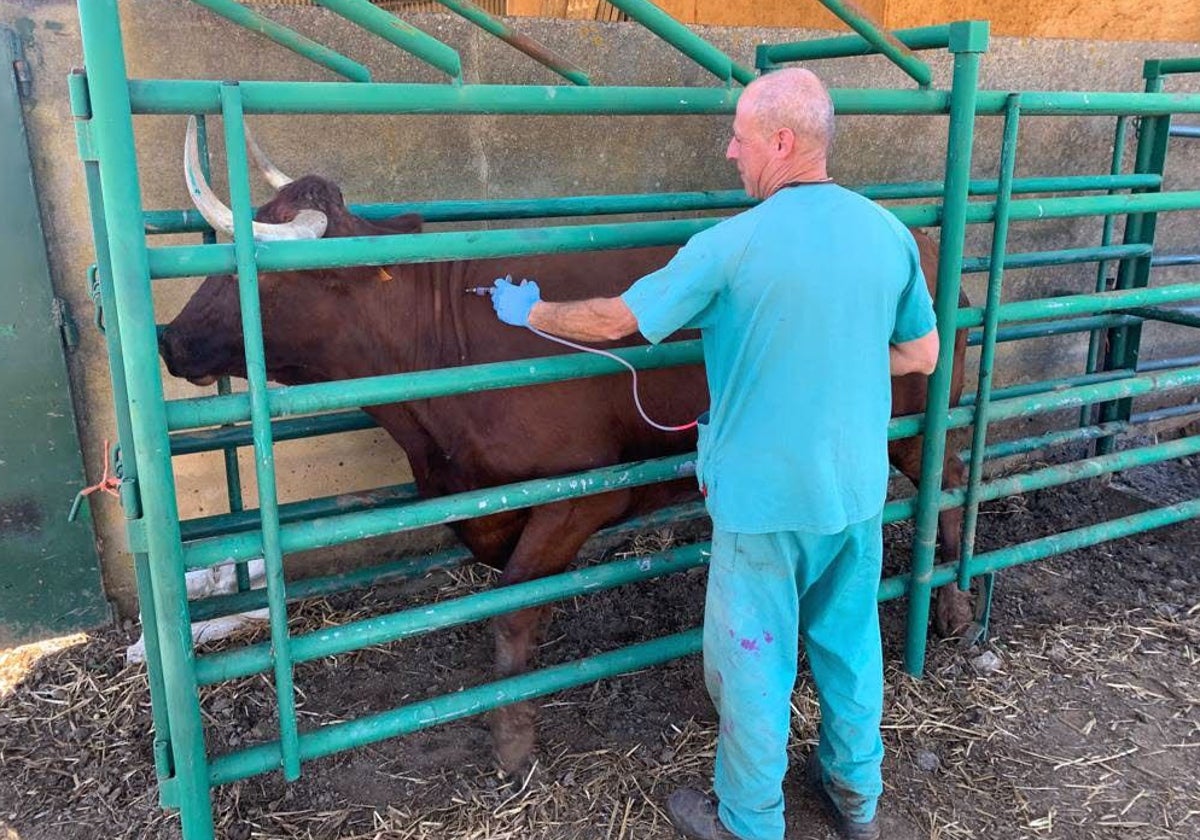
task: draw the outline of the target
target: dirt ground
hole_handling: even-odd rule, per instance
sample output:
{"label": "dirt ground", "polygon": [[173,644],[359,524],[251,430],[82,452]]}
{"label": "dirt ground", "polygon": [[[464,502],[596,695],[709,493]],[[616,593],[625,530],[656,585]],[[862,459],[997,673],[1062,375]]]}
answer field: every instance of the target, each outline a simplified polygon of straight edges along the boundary
{"label": "dirt ground", "polygon": [[[1007,571],[998,577],[990,641],[968,650],[949,642],[933,644],[925,680],[915,681],[901,672],[904,602],[883,606],[887,661],[885,837],[891,840],[982,838],[1200,838],[1200,522],[1192,522]],[[257,777],[214,791],[219,838],[581,838],[673,838],[662,804],[674,786],[707,784],[716,729],[695,656],[667,665],[542,698],[539,769],[520,791],[499,783],[491,764],[486,720],[475,717],[305,764],[301,781],[285,786],[279,774]],[[150,714],[143,668],[124,664],[124,649],[138,634],[129,626],[50,645],[0,652],[0,840],[78,840],[179,837],[178,817],[157,807],[151,751]],[[487,680],[491,635],[484,625],[471,625],[299,667],[296,678],[302,728],[354,717]],[[981,551],[1200,495],[1200,461],[1192,460],[1006,499],[984,507],[979,525]],[[561,604],[542,650],[543,663],[564,661],[695,626],[700,620],[704,575],[701,570]],[[465,570],[314,602],[294,610],[293,626],[310,629],[487,587],[482,571]],[[274,727],[270,685],[260,677],[204,691],[212,752],[270,737]],[[822,840],[832,836],[795,772],[787,780],[788,838]],[[794,757],[803,756],[815,737],[816,703],[803,676],[794,697]],[[888,528],[890,565],[900,567],[908,533],[904,524]],[[636,548],[653,547],[664,535],[649,535]]]}

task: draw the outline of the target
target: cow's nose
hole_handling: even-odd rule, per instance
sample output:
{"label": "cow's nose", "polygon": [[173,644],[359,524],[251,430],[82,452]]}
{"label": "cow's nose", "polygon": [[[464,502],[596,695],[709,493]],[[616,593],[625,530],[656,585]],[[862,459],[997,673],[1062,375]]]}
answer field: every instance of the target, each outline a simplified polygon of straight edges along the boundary
{"label": "cow's nose", "polygon": [[165,331],[161,331],[158,337],[158,344],[159,352],[169,370],[173,370],[174,364],[174,344],[169,333]]}

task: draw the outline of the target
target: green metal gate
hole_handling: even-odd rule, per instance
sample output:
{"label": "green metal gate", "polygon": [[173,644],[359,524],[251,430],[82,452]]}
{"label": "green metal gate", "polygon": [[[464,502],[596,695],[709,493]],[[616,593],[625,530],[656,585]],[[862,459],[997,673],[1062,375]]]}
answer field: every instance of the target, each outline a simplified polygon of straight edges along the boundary
{"label": "green metal gate", "polygon": [[[256,283],[260,271],[679,243],[716,220],[656,221],[277,243],[253,243],[243,118],[259,113],[731,114],[741,85],[755,76],[644,0],[613,2],[717,77],[714,88],[591,87],[585,74],[461,0],[443,3],[563,75],[573,87],[465,85],[457,52],[361,0],[321,0],[326,7],[441,69],[450,84],[372,84],[369,70],[229,0],[196,0],[354,81],[341,83],[127,79],[116,0],[85,0],[79,4],[87,72],[72,77],[74,108],[91,199],[122,452],[124,502],[136,558],[156,728],[156,757],[164,804],[180,807],[187,838],[211,837],[210,787],[278,768],[295,780],[303,761],[699,650],[698,629],[351,721],[300,731],[294,712],[292,670],[296,663],[703,564],[703,545],[630,562],[616,562],[364,622],[292,637],[286,628],[286,601],[348,585],[347,578],[283,585],[283,557],[297,551],[574,496],[677,477],[688,457],[612,466],[561,478],[417,501],[407,488],[389,488],[365,504],[334,498],[277,504],[272,456],[274,441],[364,427],[358,406],[615,372],[610,361],[570,356],[274,389],[266,388]],[[888,503],[885,520],[916,519],[912,569],[880,583],[880,600],[908,597],[907,665],[919,675],[924,658],[931,589],[1090,544],[1200,515],[1200,499],[982,554],[972,552],[978,504],[989,499],[1200,452],[1200,437],[1131,450],[1104,443],[1097,457],[983,482],[983,460],[1082,439],[1110,440],[1133,427],[1132,397],[1200,385],[1200,366],[1175,362],[1151,373],[1137,367],[1138,325],[1150,318],[1194,325],[1195,317],[1166,305],[1200,298],[1200,282],[1149,287],[1156,213],[1200,207],[1200,192],[1163,192],[1162,175],[1171,113],[1200,113],[1200,97],[1158,92],[1165,73],[1200,71],[1200,61],[1153,62],[1144,94],[980,91],[977,76],[988,39],[986,23],[968,22],[885,35],[842,2],[824,3],[860,34],[759,48],[759,71],[790,61],[884,53],[915,80],[916,90],[832,90],[837,112],[949,116],[945,177],[936,183],[866,185],[860,191],[879,200],[911,199],[893,212],[908,225],[941,226],[941,262],[935,306],[944,338],[965,327],[982,349],[978,392],[959,407],[949,408],[951,340],[944,340],[925,415],[893,420],[890,437],[925,435],[922,477],[918,496]],[[249,393],[167,401],[159,381],[152,290],[155,281],[232,271],[240,278]],[[233,244],[217,244],[191,211],[143,212],[131,122],[133,114],[222,116],[235,232]],[[1046,115],[1112,115],[1121,145],[1130,117],[1141,124],[1135,173],[1120,171],[1077,177],[1014,178],[1017,134],[1023,120]],[[356,210],[369,218],[414,210],[434,222],[746,207],[746,195],[728,192],[367,206]],[[198,689],[218,681],[264,672],[274,674],[281,738],[212,757],[205,751]],[[180,522],[171,467],[173,454],[254,446],[261,504],[243,512],[236,468],[230,470],[231,514]],[[1079,376],[1006,389],[990,387],[996,343],[1047,335],[1112,330],[1111,349]],[[1086,264],[1120,263],[1120,290],[1005,303],[1000,296],[1004,268]],[[1125,242],[1086,248],[1013,254],[1005,248],[1009,221],[1126,215]],[[190,620],[267,604],[271,611],[271,641],[198,657],[187,641]],[[247,592],[190,605],[184,597],[184,570],[262,555],[267,565],[267,593]],[[1104,405],[1101,421],[1029,439],[988,445],[986,434],[993,421],[1091,405]],[[1000,170],[993,181],[971,180],[971,153],[976,123],[981,117],[1005,120]],[[967,551],[958,566],[933,563],[938,511],[965,504]],[[969,486],[942,491],[942,460],[949,430],[974,424]],[[698,361],[695,341],[621,352],[639,368]],[[948,49],[953,57],[952,86],[939,90],[914,49]],[[988,274],[983,306],[957,307],[962,273]],[[964,256],[966,227],[991,224],[994,242],[987,256]],[[201,232],[202,245],[151,246],[150,234]],[[462,552],[382,569],[389,575],[459,560]],[[338,409],[319,418],[280,419]],[[348,581],[361,586],[377,569]]]}
{"label": "green metal gate", "polygon": [[0,344],[0,635],[0,647],[94,627],[109,622],[109,609],[103,590],[91,521],[65,522],[72,495],[85,481],[64,353],[64,343],[72,345],[74,326],[64,302],[53,295],[21,103],[24,63],[13,34],[0,27],[0,196],[5,197],[5,224],[0,227]]}

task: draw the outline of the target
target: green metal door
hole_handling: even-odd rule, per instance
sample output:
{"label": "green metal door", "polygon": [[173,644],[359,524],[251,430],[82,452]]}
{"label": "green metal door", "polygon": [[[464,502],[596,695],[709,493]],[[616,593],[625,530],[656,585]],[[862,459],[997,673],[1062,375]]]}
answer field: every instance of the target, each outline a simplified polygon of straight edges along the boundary
{"label": "green metal door", "polygon": [[0,647],[106,624],[111,615],[103,591],[91,521],[86,515],[70,524],[65,519],[73,497],[85,482],[62,342],[62,310],[53,296],[20,99],[16,42],[9,30],[0,27],[0,193],[4,207],[0,235],[0,605]]}

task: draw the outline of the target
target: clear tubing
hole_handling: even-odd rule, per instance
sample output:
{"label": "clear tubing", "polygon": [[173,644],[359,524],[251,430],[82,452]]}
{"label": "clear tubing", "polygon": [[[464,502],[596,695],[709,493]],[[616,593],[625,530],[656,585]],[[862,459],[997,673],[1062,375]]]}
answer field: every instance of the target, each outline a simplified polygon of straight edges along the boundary
{"label": "clear tubing", "polygon": [[603,356],[615,361],[627,368],[632,373],[632,389],[633,399],[637,410],[646,423],[658,430],[672,432],[689,430],[697,426],[696,419],[684,425],[671,426],[659,424],[650,418],[644,410],[640,401],[637,384],[637,370],[625,360],[616,355],[605,350],[576,343],[541,331],[531,326],[527,326],[529,330],[545,339],[556,342],[570,348]]}

